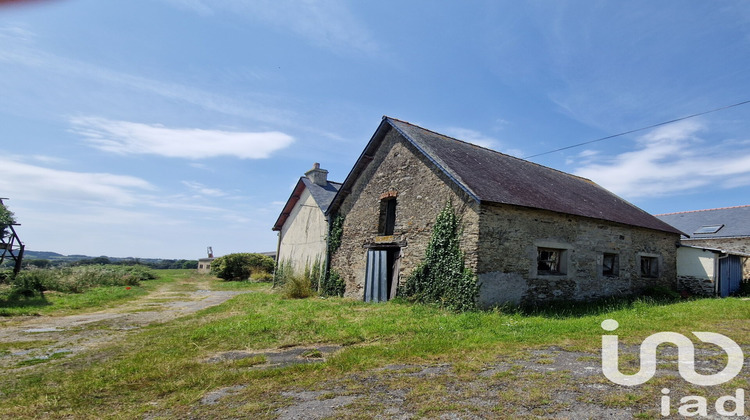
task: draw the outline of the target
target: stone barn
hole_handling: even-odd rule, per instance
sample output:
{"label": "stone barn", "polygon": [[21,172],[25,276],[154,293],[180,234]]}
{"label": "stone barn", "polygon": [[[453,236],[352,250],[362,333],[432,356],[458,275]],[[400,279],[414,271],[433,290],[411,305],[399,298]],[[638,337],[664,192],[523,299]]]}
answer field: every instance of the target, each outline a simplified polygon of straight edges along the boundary
{"label": "stone barn", "polygon": [[652,286],[674,287],[676,280],[676,251],[681,232],[589,180],[455,139],[400,120],[385,116],[328,208],[329,219],[340,214],[344,219],[340,248],[330,257],[330,267],[346,281],[346,296],[369,301],[382,301],[394,297],[398,287],[422,259],[438,212],[449,202],[460,212],[463,226],[461,245],[468,266],[477,274],[480,285],[479,305],[485,307],[501,304],[533,304],[563,300],[582,301],[611,296],[636,294]]}

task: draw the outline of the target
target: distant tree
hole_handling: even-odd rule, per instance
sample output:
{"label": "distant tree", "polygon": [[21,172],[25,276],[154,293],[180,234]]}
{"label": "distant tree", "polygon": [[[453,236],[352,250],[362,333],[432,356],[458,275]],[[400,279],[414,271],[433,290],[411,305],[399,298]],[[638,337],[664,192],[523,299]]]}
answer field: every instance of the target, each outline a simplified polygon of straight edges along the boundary
{"label": "distant tree", "polygon": [[0,236],[5,237],[8,231],[8,225],[15,224],[16,222],[15,218],[14,213],[7,209],[4,204],[0,204]]}
{"label": "distant tree", "polygon": [[186,269],[197,269],[198,267],[198,261],[196,260],[188,260],[184,261],[181,268]]}
{"label": "distant tree", "polygon": [[77,266],[86,265],[107,265],[112,263],[109,258],[105,256],[101,256],[99,257],[82,259],[72,264]]}
{"label": "distant tree", "polygon": [[51,266],[52,264],[50,260],[44,259],[25,259],[24,262],[25,265],[40,268],[47,268]]}
{"label": "distant tree", "polygon": [[273,273],[274,260],[267,256],[255,253],[235,253],[216,258],[211,264],[211,271],[218,277],[225,280],[248,280],[253,273]]}

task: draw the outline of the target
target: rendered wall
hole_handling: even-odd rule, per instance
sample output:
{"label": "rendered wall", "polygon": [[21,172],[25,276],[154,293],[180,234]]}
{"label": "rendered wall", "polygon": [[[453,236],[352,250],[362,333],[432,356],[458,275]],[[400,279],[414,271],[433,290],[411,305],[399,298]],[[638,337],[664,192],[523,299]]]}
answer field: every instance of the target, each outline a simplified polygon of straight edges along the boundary
{"label": "rendered wall", "polygon": [[296,273],[303,274],[307,265],[312,266],[317,259],[324,263],[326,250],[327,224],[325,216],[307,189],[305,189],[282,228],[280,232],[280,247],[277,261],[281,264],[290,260]]}
{"label": "rendered wall", "polygon": [[677,271],[678,281],[680,289],[688,291],[693,294],[707,296],[715,295],[716,287],[716,279],[718,264],[718,255],[714,252],[695,248],[685,247],[680,247],[677,251]]}
{"label": "rendered wall", "polygon": [[[744,238],[727,238],[705,239],[688,239],[682,241],[687,245],[699,247],[702,246],[730,251],[738,252],[744,254],[750,254],[750,238],[746,237]],[[750,281],[750,258],[744,258],[743,263],[743,277],[744,281]]]}

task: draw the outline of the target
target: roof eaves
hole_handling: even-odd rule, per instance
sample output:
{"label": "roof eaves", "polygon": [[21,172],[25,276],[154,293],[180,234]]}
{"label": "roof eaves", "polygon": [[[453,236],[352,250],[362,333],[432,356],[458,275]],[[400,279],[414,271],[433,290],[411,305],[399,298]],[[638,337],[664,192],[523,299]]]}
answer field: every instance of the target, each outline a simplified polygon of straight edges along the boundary
{"label": "roof eaves", "polygon": [[300,177],[284,207],[282,211],[274,225],[271,231],[280,231],[285,223],[292,210],[298,201],[301,196],[302,191],[305,187],[303,180],[304,177]]}
{"label": "roof eaves", "polygon": [[695,249],[699,249],[716,253],[726,254],[731,255],[735,255],[743,257],[750,257],[750,254],[737,251],[721,249],[719,248],[713,248],[690,245],[681,244],[680,247]]}

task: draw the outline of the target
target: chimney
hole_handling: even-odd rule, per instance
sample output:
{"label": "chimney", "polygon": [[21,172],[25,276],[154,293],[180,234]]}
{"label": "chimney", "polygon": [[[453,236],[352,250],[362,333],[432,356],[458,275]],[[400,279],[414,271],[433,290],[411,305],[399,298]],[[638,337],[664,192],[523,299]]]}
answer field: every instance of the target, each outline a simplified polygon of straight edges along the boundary
{"label": "chimney", "polygon": [[320,168],[320,163],[314,163],[313,168],[305,173],[305,176],[315,184],[325,187],[328,183],[327,178],[328,171]]}

